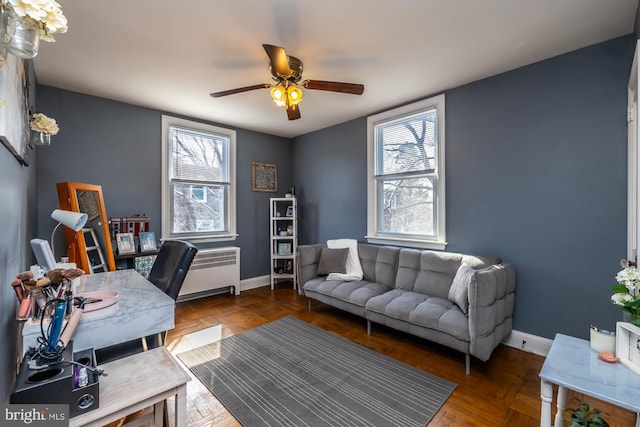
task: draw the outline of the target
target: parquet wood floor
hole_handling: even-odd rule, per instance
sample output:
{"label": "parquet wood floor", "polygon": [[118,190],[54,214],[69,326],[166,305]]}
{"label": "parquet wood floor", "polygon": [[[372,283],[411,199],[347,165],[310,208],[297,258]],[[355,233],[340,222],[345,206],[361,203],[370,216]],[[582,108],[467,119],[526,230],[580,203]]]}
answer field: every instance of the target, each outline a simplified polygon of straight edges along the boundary
{"label": "parquet wood floor", "polygon": [[[544,361],[543,357],[501,345],[496,349],[488,363],[472,358],[471,375],[465,375],[463,354],[424,340],[375,324],[371,336],[366,335],[366,320],[314,301],[311,312],[307,310],[307,300],[295,292],[287,282],[278,284],[274,292],[267,287],[243,291],[240,296],[220,295],[176,304],[176,328],[168,333],[167,347],[174,350],[184,335],[220,324],[223,338],[290,315],[351,340],[357,343],[458,384],[456,389],[428,426],[511,426],[534,427],[540,424],[540,381],[538,375]],[[231,427],[240,425],[213,395],[195,379],[188,384],[188,425]],[[630,427],[635,425],[635,414],[589,397],[578,395],[604,412],[611,427]],[[569,392],[568,405],[574,406],[571,400],[573,393]]]}

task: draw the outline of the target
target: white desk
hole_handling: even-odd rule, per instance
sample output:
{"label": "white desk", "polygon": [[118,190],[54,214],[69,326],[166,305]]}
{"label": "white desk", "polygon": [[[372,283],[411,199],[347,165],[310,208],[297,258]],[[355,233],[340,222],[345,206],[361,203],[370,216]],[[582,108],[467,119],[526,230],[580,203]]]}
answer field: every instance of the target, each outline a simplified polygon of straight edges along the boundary
{"label": "white desk", "polygon": [[[620,363],[608,363],[599,359],[596,352],[592,351],[588,341],[560,334],[556,334],[554,341],[539,375],[541,379],[541,427],[551,427],[551,409],[553,397],[553,384],[558,385],[557,410],[554,427],[561,427],[563,423],[563,415],[566,408],[567,388],[632,411],[640,413],[640,376],[635,373]],[[640,414],[637,418],[636,427],[640,427]]]}
{"label": "white desk", "polygon": [[[79,281],[74,293],[97,291],[118,291],[118,302],[111,306],[98,310],[84,313],[80,322],[73,336],[74,352],[89,348],[98,349],[166,331],[174,328],[175,301],[134,270],[132,269],[85,275]],[[26,321],[22,329],[22,355],[29,346],[37,347],[37,338],[41,335],[40,322]]]}

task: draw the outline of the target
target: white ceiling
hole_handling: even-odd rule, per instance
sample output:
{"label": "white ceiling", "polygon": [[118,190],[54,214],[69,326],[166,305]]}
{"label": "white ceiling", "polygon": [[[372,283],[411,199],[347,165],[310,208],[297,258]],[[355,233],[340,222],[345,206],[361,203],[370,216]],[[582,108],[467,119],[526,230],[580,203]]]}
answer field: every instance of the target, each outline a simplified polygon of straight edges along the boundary
{"label": "white ceiling", "polygon": [[[39,83],[183,115],[286,137],[292,137],[357,118],[512,69],[632,32],[638,0],[204,0],[113,0],[107,1],[58,0],[69,23],[68,33],[56,35],[56,43],[42,43],[34,62]],[[326,80],[365,84],[364,94],[360,96],[306,89],[300,108],[302,119],[288,122],[284,109],[271,102],[269,91],[264,89],[213,99],[208,93],[272,81],[262,43],[281,46],[304,62],[303,79]]]}

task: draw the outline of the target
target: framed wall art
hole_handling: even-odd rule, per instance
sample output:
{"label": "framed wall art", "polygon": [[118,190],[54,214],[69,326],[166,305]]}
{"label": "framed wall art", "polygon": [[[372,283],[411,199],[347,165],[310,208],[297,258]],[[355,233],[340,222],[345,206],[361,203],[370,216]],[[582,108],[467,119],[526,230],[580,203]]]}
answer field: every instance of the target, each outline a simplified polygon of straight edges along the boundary
{"label": "framed wall art", "polygon": [[277,165],[269,163],[252,162],[252,191],[263,192],[277,192]]}
{"label": "framed wall art", "polygon": [[0,50],[0,140],[22,165],[28,166],[29,162],[30,149],[29,106],[30,102],[29,98],[28,65],[25,60]]}

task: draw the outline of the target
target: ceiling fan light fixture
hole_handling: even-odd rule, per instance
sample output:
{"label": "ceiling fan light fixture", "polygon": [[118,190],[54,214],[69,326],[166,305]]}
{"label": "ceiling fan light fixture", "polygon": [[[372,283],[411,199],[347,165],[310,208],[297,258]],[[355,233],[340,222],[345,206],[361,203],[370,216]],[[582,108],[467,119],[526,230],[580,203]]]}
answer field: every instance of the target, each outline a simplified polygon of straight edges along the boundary
{"label": "ceiling fan light fixture", "polygon": [[296,86],[291,85],[287,88],[287,92],[288,104],[291,105],[297,105],[302,99],[302,90]]}
{"label": "ceiling fan light fixture", "polygon": [[286,88],[280,85],[275,85],[271,90],[271,95],[274,102],[279,106],[285,106],[286,102],[287,91]]}
{"label": "ceiling fan light fixture", "polygon": [[365,85],[341,82],[318,80],[302,80],[303,62],[299,59],[286,54],[285,50],[281,47],[267,44],[262,44],[269,59],[269,64],[272,78],[275,83],[264,83],[211,93],[210,95],[215,98],[261,89],[269,88],[272,99],[277,106],[285,107],[288,119],[296,120],[301,118],[298,104],[303,100],[303,89],[327,91],[358,95],[362,95]]}

